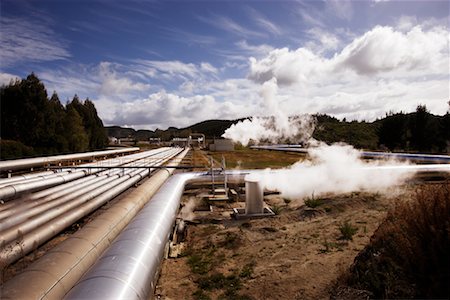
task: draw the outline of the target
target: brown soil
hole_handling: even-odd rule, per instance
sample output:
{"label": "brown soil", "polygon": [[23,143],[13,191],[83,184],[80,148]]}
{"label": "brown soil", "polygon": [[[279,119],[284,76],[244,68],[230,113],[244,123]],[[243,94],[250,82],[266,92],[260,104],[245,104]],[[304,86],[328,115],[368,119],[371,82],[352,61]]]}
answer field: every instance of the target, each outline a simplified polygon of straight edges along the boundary
{"label": "brown soil", "polygon": [[[390,192],[390,197],[360,192],[341,195],[331,195],[320,199],[320,205],[314,208],[307,208],[300,199],[290,202],[276,195],[265,196],[266,203],[280,213],[270,218],[246,220],[234,220],[230,218],[231,207],[243,207],[244,203],[229,203],[213,207],[213,213],[196,213],[198,224],[192,224],[187,227],[184,256],[165,260],[163,264],[156,294],[161,299],[255,299],[326,299],[333,295],[342,295],[341,299],[364,298],[364,291],[333,291],[339,276],[349,268],[358,252],[362,250],[386,214],[387,209],[398,200],[409,196],[405,193]],[[358,229],[352,240],[342,240],[339,228],[346,221]],[[215,284],[214,278],[222,278],[219,284]]]}

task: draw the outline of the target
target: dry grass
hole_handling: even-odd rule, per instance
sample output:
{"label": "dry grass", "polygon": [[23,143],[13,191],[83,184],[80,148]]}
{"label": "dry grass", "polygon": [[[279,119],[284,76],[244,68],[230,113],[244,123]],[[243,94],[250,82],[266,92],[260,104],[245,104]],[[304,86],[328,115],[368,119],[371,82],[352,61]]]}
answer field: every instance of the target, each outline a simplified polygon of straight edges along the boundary
{"label": "dry grass", "polygon": [[289,153],[264,150],[254,150],[247,148],[242,148],[244,149],[226,152],[214,152],[208,151],[206,154],[213,157],[217,162],[222,162],[222,155],[225,159],[227,168],[250,169],[277,168],[285,167],[304,159],[304,154],[298,153]]}
{"label": "dry grass", "polygon": [[449,271],[450,235],[450,183],[429,185],[421,187],[416,191],[413,201],[401,203],[395,209],[390,212],[371,238],[370,244],[356,257],[348,275],[347,281],[350,286],[359,289],[370,291],[375,298],[429,298],[448,299],[449,295],[448,283],[450,282]]}

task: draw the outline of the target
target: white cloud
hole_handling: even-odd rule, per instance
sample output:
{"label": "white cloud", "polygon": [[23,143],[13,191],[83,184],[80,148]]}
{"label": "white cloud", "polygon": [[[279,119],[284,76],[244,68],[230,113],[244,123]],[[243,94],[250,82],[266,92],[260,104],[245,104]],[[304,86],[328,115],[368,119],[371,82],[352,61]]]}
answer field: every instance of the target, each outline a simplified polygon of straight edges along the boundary
{"label": "white cloud", "polygon": [[[413,28],[408,32],[404,33],[397,31],[390,27],[384,27],[378,26],[373,29],[351,43],[336,57],[337,66],[348,68],[353,70],[360,74],[366,74],[368,75],[386,72],[398,73],[404,75],[445,74],[445,70],[448,70],[448,31],[441,27],[436,27],[424,32],[421,27],[417,26]],[[409,74],[404,74],[405,70]]]}
{"label": "white cloud", "polygon": [[314,40],[307,44],[307,47],[312,49],[312,50],[321,54],[327,51],[336,50],[338,49],[341,43],[338,37],[334,34],[326,31],[318,27],[315,27],[306,31],[312,38]]}
{"label": "white cloud", "polygon": [[271,46],[266,44],[256,45],[250,45],[246,40],[242,40],[236,43],[236,45],[242,50],[250,55],[257,56],[266,55],[275,48]]}
{"label": "white cloud", "polygon": [[382,27],[378,26],[354,40],[332,58],[327,58],[302,47],[293,51],[286,48],[272,50],[265,58],[258,60],[250,57],[250,69],[249,78],[259,82],[264,82],[273,77],[277,78],[278,82],[283,85],[290,85],[304,81],[310,82],[323,77],[331,77],[347,70],[355,72],[360,75],[401,76],[408,76],[443,75],[448,74],[449,49],[448,44],[448,31],[441,27],[435,27],[425,32],[418,25],[406,33],[399,32],[390,27]]}
{"label": "white cloud", "polygon": [[49,61],[66,59],[72,57],[64,43],[60,41],[53,30],[43,23],[39,23],[35,20],[22,19],[18,18],[13,18],[2,16],[0,21],[1,26],[0,43],[0,63],[2,67],[11,66],[23,62],[30,62]]}
{"label": "white cloud", "polygon": [[219,102],[211,96],[207,95],[200,95],[189,97],[184,97],[163,91],[151,94],[148,98],[131,102],[127,102],[121,105],[120,109],[117,109],[113,118],[105,121],[112,124],[134,126],[132,127],[153,129],[158,128],[167,128],[168,126],[185,127],[193,124],[196,122],[209,119],[226,119],[231,116],[235,117],[238,113],[239,107],[228,102]]}
{"label": "white cloud", "polygon": [[149,71],[148,75],[154,74],[156,76],[155,70],[167,77],[182,76],[195,77],[198,73],[198,69],[194,64],[190,63],[184,63],[176,60],[174,61],[165,61],[143,60],[137,60],[136,63],[148,68],[150,72]]}
{"label": "white cloud", "polygon": [[408,31],[410,30],[418,24],[417,17],[415,16],[407,16],[403,15],[399,18],[398,19],[395,28],[401,31]]}
{"label": "white cloud", "polygon": [[14,80],[20,79],[20,77],[12,74],[6,73],[1,73],[0,71],[0,86],[7,85],[11,83],[11,81],[16,81]]}
{"label": "white cloud", "polygon": [[353,14],[353,9],[352,5],[351,0],[327,0],[326,3],[328,12],[335,15],[339,18],[342,19],[349,20],[352,18]]}
{"label": "white cloud", "polygon": [[200,17],[197,18],[200,20],[211,25],[220,29],[231,33],[235,35],[247,38],[250,37],[264,37],[265,34],[245,27],[241,25],[235,21],[227,17],[214,15],[210,18]]}
{"label": "white cloud", "polygon": [[124,76],[120,77],[114,69],[114,65],[109,62],[101,62],[99,66],[99,79],[101,84],[99,88],[101,94],[108,96],[121,95],[126,94],[130,92],[139,92],[149,90],[151,85],[139,82],[134,82],[130,79]]}
{"label": "white cloud", "polygon": [[218,72],[217,68],[216,68],[209,63],[206,62],[202,62],[200,65],[201,72],[202,71],[209,73],[217,74]]}
{"label": "white cloud", "polygon": [[291,114],[320,112],[332,114],[341,117],[372,120],[377,117],[382,117],[388,111],[413,111],[418,104],[423,103],[434,113],[442,114],[446,112],[449,96],[449,61],[448,30],[438,26],[425,30],[417,26],[406,32],[397,31],[390,27],[382,27],[378,26],[353,40],[340,51],[330,58],[324,56],[319,52],[314,52],[305,48],[290,50],[286,48],[275,49],[262,59],[250,58],[250,67],[248,78],[257,83],[263,83],[275,77],[280,87],[279,91],[280,107]]}
{"label": "white cloud", "polygon": [[250,15],[255,23],[268,32],[275,35],[281,35],[283,32],[278,26],[266,18],[260,13],[256,10],[251,8],[249,8]]}

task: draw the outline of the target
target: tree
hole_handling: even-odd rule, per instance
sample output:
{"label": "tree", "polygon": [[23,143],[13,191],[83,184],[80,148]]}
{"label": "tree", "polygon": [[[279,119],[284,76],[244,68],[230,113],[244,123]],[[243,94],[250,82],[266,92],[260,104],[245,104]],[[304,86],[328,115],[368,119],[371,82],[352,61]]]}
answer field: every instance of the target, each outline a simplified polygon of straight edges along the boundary
{"label": "tree", "polygon": [[411,115],[410,125],[411,135],[411,145],[414,150],[423,151],[428,151],[432,149],[435,143],[438,130],[438,125],[436,121],[432,118],[425,105],[418,105],[415,113]]}
{"label": "tree", "polygon": [[89,140],[87,135],[84,129],[81,117],[75,108],[69,106],[67,108],[66,117],[64,121],[65,135],[68,145],[68,150],[72,152],[82,152],[87,150],[89,146]]}
{"label": "tree", "polygon": [[385,116],[387,117],[381,121],[381,124],[378,130],[379,144],[383,145],[392,151],[396,149],[405,149],[407,142],[407,127],[408,119],[406,115],[402,113],[395,114],[391,113]]}

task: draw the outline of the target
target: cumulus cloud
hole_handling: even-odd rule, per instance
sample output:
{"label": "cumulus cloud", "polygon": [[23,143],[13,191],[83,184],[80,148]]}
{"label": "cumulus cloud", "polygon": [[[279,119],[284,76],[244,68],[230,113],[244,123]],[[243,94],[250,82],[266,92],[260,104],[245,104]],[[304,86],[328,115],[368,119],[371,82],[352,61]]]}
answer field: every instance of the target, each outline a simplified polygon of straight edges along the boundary
{"label": "cumulus cloud", "polygon": [[308,48],[311,48],[312,50],[321,54],[327,51],[336,50],[338,49],[341,43],[338,37],[334,34],[326,31],[318,27],[315,27],[308,30],[307,33],[312,37],[312,41],[307,44]]}
{"label": "cumulus cloud", "polygon": [[139,128],[147,128],[151,129],[160,128],[166,128],[169,126],[183,127],[192,125],[194,120],[199,121],[209,119],[225,119],[236,116],[239,112],[239,106],[228,102],[219,102],[214,97],[207,95],[200,95],[189,97],[182,97],[178,95],[164,91],[151,94],[148,98],[131,102],[123,103],[119,109],[117,109],[112,119],[106,120],[110,124],[133,126]]}
{"label": "cumulus cloud", "polygon": [[250,71],[248,77],[257,82],[262,83],[274,77],[280,85],[291,85],[300,81],[304,81],[314,73],[322,72],[324,68],[328,68],[326,61],[312,52],[311,50],[304,48],[300,48],[294,51],[291,51],[287,48],[285,48],[272,50],[268,56],[260,60],[253,57],[250,58]]}
{"label": "cumulus cloud", "polygon": [[336,59],[338,67],[350,68],[360,74],[370,75],[378,73],[389,72],[409,71],[414,72],[425,72],[429,74],[444,73],[443,63],[448,62],[448,31],[441,27],[436,27],[424,32],[421,27],[417,26],[405,33],[399,31],[395,31],[392,27],[386,27],[378,26],[373,29],[362,36],[356,39],[344,49]]}
{"label": "cumulus cloud", "polygon": [[[257,82],[264,82],[273,77],[275,77],[281,85],[291,85],[308,79],[310,81],[316,78],[336,76],[342,71],[349,70],[361,75],[386,74],[390,76],[411,76],[437,74],[444,74],[449,73],[447,69],[449,57],[448,50],[448,31],[441,27],[433,27],[425,32],[419,25],[406,32],[396,31],[391,27],[378,26],[355,39],[332,58],[328,58],[305,48],[301,48],[292,51],[286,48],[276,49],[270,52],[268,56],[259,60],[250,57],[250,71],[248,77]],[[330,44],[335,46],[336,41]]]}
{"label": "cumulus cloud", "polygon": [[0,63],[2,67],[6,67],[14,65],[21,62],[30,62],[49,61],[65,59],[72,57],[64,44],[50,27],[44,23],[40,23],[35,20],[31,19],[14,18],[2,16],[0,19],[1,24],[0,47]]}

